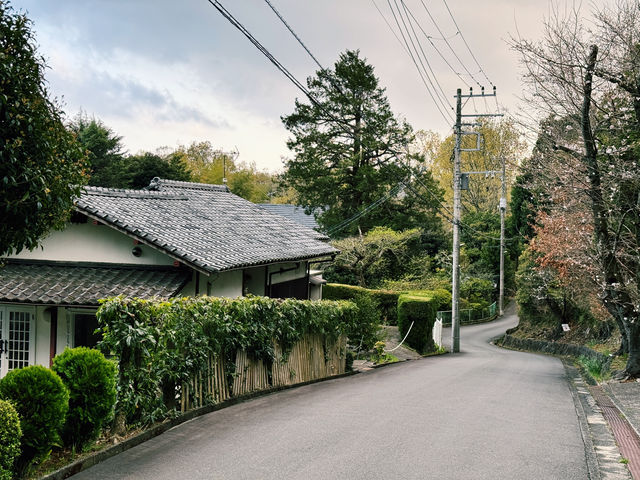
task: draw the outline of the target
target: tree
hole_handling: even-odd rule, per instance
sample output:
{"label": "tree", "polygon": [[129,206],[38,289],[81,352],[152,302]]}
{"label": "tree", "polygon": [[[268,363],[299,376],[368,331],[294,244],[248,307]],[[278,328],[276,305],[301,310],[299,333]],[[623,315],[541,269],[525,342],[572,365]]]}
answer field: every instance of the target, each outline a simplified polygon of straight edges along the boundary
{"label": "tree", "polygon": [[75,133],[77,139],[87,152],[90,172],[89,184],[95,186],[122,188],[127,184],[126,171],[122,141],[122,137],[117,135],[101,121],[80,112],[69,124],[70,130]]}
{"label": "tree", "polygon": [[[333,69],[322,69],[306,81],[314,101],[308,104],[296,99],[294,112],[281,118],[292,137],[286,142],[294,157],[285,162],[284,185],[296,189],[299,203],[310,212],[319,207],[323,212],[317,220],[327,231],[344,221],[364,212],[367,207],[381,199],[402,201],[398,197],[402,183],[416,180],[412,176],[422,176],[418,167],[424,164],[424,157],[408,152],[413,136],[412,129],[406,122],[396,119],[372,66],[355,51],[347,51],[341,54]],[[389,226],[390,212],[383,208],[367,209],[366,214],[341,229],[340,236],[369,230],[372,226]]]}
{"label": "tree", "polygon": [[378,227],[369,231],[363,237],[355,236],[339,240],[333,243],[340,251],[334,262],[325,270],[325,277],[331,281],[335,282],[359,285],[363,287],[376,287],[386,280],[398,280],[408,271],[413,257],[425,254],[420,245],[421,232],[417,229],[413,229],[397,232],[387,228]]}
{"label": "tree", "polygon": [[223,179],[226,179],[229,189],[235,194],[255,203],[267,203],[276,187],[276,182],[273,176],[267,172],[259,171],[254,164],[247,164],[236,160],[236,153],[227,153],[215,148],[208,140],[204,142],[193,142],[189,147],[181,146],[172,154],[184,162],[191,173],[193,181],[211,184],[223,184]]}
{"label": "tree", "polygon": [[125,157],[124,162],[126,170],[123,174],[122,184],[117,186],[124,188],[140,189],[149,185],[150,181],[155,177],[171,180],[186,181],[191,181],[191,175],[181,156],[171,153],[163,157],[153,153],[146,152],[135,155]]}
{"label": "tree", "polygon": [[[467,171],[500,171],[502,159],[506,161],[508,165],[517,165],[520,159],[524,156],[525,145],[514,123],[510,120],[494,121],[484,120],[477,129],[481,136],[481,151],[475,152],[463,152],[461,159],[463,172]],[[501,193],[501,179],[499,174],[487,176],[476,174],[469,177],[469,189],[463,192],[462,199],[462,211],[496,211]],[[444,190],[444,197],[448,204],[453,205],[453,153],[455,136],[451,135],[440,143],[433,156],[431,168],[434,176]],[[463,136],[463,148],[477,148],[477,136]],[[514,169],[509,167],[506,171],[508,186],[513,182]]]}
{"label": "tree", "polygon": [[614,10],[596,11],[593,27],[586,29],[580,11],[576,9],[563,17],[556,11],[545,25],[545,35],[542,42],[514,41],[513,46],[521,55],[525,71],[525,79],[530,87],[529,103],[546,122],[539,133],[539,143],[547,146],[541,165],[534,173],[534,181],[548,196],[548,218],[543,219],[544,224],[564,224],[577,229],[579,238],[589,238],[583,244],[588,248],[576,254],[562,244],[558,247],[564,255],[564,262],[579,265],[581,273],[593,268],[592,284],[603,304],[620,329],[624,349],[629,353],[624,373],[628,376],[640,376],[640,202],[640,169],[638,159],[640,152],[640,52],[637,34],[640,29],[640,7],[636,2],[620,0]]}
{"label": "tree", "polygon": [[46,235],[51,229],[62,228],[73,206],[73,198],[80,193],[81,185],[87,180],[84,171],[86,158],[73,136],[63,125],[61,108],[49,97],[44,76],[46,64],[36,51],[36,42],[29,19],[24,15],[15,13],[7,2],[0,2],[0,130],[0,215],[2,222],[0,233],[0,256],[36,247],[40,238]]}

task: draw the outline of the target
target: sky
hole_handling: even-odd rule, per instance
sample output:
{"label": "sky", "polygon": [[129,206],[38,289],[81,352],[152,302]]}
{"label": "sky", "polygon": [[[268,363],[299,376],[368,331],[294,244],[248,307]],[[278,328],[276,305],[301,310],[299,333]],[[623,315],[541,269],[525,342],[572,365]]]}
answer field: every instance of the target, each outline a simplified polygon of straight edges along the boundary
{"label": "sky", "polygon": [[[215,148],[239,152],[238,159],[272,172],[282,171],[283,159],[291,156],[285,144],[289,135],[279,117],[293,112],[295,99],[304,95],[206,0],[11,0],[11,5],[31,18],[39,49],[49,68],[46,73],[50,94],[58,99],[69,119],[81,111],[100,120],[120,136],[127,152],[133,154],[165,147],[174,148],[197,141],[210,141]],[[547,0],[403,0],[416,19],[423,48],[447,102],[453,105],[456,88],[478,87],[466,71],[490,92],[491,83],[496,86],[500,108],[514,112],[522,89],[517,55],[507,45],[512,35],[535,40],[541,36],[543,19],[550,12]],[[389,5],[399,0],[279,0],[269,0],[324,67],[331,67],[342,51],[357,49],[372,64],[395,114],[405,118],[415,128],[450,134],[453,121],[438,111],[400,40]],[[319,68],[263,0],[219,0],[301,83]],[[495,110],[496,102],[479,100],[465,107],[474,111]],[[395,37],[386,22],[395,27]]]}

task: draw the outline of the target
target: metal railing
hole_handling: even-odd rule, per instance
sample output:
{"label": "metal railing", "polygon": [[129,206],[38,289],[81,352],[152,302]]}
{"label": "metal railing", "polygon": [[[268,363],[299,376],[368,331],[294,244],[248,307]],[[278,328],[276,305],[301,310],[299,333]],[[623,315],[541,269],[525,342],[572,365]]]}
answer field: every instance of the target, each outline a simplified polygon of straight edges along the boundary
{"label": "metal railing", "polygon": [[[497,314],[497,304],[495,301],[493,304],[481,309],[462,309],[460,312],[460,321],[463,325],[465,323],[480,322],[495,318]],[[452,319],[452,311],[438,311],[436,314],[436,320],[440,320],[442,323],[451,325]]]}

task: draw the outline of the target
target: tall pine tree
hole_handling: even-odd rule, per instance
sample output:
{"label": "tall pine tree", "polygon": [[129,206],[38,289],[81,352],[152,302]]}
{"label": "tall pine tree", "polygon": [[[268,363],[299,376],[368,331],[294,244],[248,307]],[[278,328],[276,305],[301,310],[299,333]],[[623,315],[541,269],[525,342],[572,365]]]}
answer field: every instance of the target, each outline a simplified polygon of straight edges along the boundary
{"label": "tall pine tree", "polygon": [[[429,173],[422,172],[423,156],[408,154],[408,148],[413,139],[413,131],[409,124],[395,117],[372,66],[355,51],[347,51],[340,56],[333,69],[321,69],[306,82],[315,102],[304,103],[296,99],[294,113],[282,117],[285,126],[293,136],[286,142],[294,157],[286,162],[286,170],[283,178],[286,186],[294,188],[298,196],[298,202],[309,210],[320,208],[323,212],[317,220],[327,231],[367,209],[366,213],[336,233],[342,236],[366,231],[375,226],[386,226],[395,229],[436,225],[434,212],[441,193]],[[371,211],[366,208],[380,199],[386,200]],[[425,185],[430,191],[417,196],[417,190],[424,190]],[[406,184],[414,185],[412,189],[404,188]],[[420,186],[415,185],[419,176]]]}

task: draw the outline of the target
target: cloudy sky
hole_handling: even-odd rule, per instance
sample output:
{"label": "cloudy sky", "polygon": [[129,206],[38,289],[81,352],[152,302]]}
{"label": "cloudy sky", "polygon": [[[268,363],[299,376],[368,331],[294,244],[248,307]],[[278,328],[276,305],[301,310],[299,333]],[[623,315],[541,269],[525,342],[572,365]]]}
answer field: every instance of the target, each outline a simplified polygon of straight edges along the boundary
{"label": "cloudy sky", "polygon": [[[32,18],[40,50],[50,68],[46,75],[52,94],[60,99],[67,115],[72,117],[81,110],[98,118],[122,137],[129,153],[206,140],[225,151],[239,149],[240,159],[272,172],[281,169],[287,135],[279,117],[293,111],[294,99],[302,94],[206,0],[11,0],[11,4]],[[518,60],[506,42],[512,34],[534,39],[541,35],[543,17],[549,14],[548,0],[403,0],[416,19],[423,48],[442,90],[453,104],[456,88],[467,88],[463,82],[474,85],[464,67],[489,89],[490,85],[463,44],[463,37],[491,82],[497,86],[499,103],[511,111],[517,108],[520,86]],[[331,66],[344,49],[358,49],[374,67],[395,113],[404,117],[416,128],[451,133],[451,123],[437,110],[406,51],[384,21],[396,26],[387,0],[270,0],[323,66]],[[219,0],[288,70],[302,82],[318,68],[263,0]],[[477,101],[469,109],[495,108],[495,103]],[[448,67],[438,50],[453,68]],[[454,24],[447,5],[459,28]]]}

